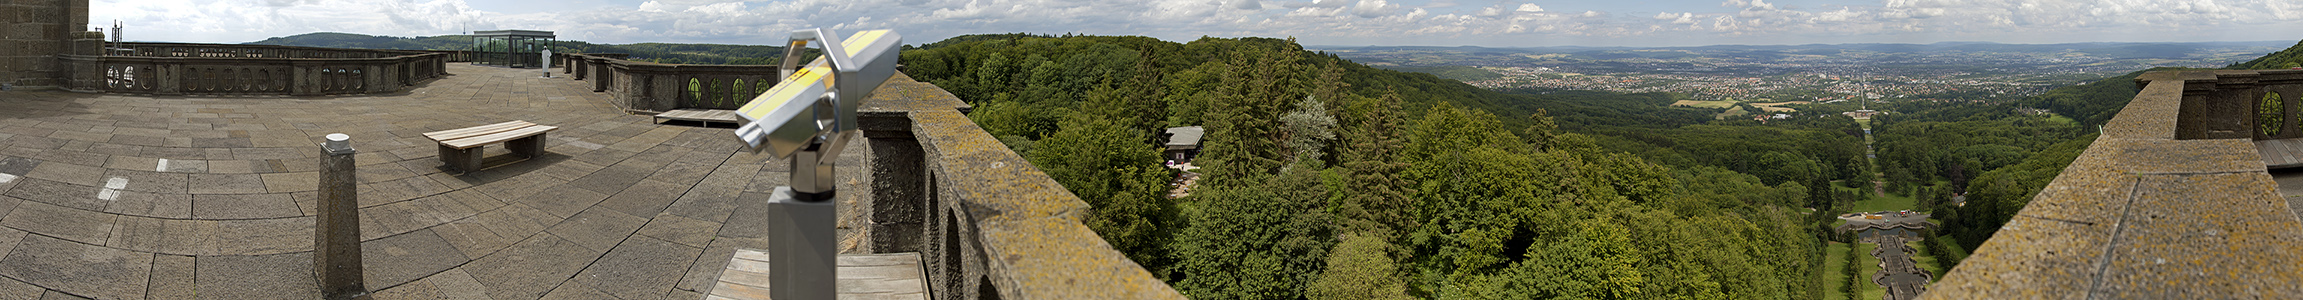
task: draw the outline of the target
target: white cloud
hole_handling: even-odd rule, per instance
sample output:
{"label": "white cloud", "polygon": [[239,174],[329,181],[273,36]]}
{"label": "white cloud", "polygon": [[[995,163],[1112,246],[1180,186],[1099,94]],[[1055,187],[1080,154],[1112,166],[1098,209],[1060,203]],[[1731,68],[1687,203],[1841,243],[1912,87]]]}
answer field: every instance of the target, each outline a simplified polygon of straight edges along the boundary
{"label": "white cloud", "polygon": [[1353,7],[1354,14],[1364,18],[1374,18],[1389,15],[1397,11],[1400,7],[1395,4],[1390,4],[1383,0],[1361,0],[1357,5]]}
{"label": "white cloud", "polygon": [[[1573,12],[1556,11],[1528,1],[1260,0],[650,0],[633,5],[574,6],[568,2],[548,0],[488,0],[538,8],[534,11],[505,12],[476,9],[465,0],[91,0],[93,24],[119,19],[128,23],[130,40],[238,43],[317,31],[406,36],[453,34],[466,30],[523,29],[553,30],[563,39],[610,43],[657,42],[768,44],[795,29],[818,27],[842,29],[891,28],[903,33],[911,43],[924,43],[964,34],[1020,32],[1145,35],[1181,41],[1203,36],[1298,36],[1308,43],[1411,43],[1509,45],[1529,41],[1572,40],[1600,44],[1645,40],[1679,41],[1731,37],[1741,42],[1764,42],[1768,38],[1858,37],[1908,34],[1942,40],[1986,40],[2016,32],[2036,36],[2142,36],[2125,32],[2262,32],[2241,39],[2278,39],[2285,29],[2303,28],[2303,2],[2292,0],[1872,0],[1868,2],[1795,7],[1764,0],[1721,0],[1719,7],[1687,7],[1688,11],[1649,14],[1610,3],[1578,5]],[[2197,38],[2195,34],[2167,33],[2167,39]],[[1996,38],[2008,42],[2036,42],[2017,38]]]}

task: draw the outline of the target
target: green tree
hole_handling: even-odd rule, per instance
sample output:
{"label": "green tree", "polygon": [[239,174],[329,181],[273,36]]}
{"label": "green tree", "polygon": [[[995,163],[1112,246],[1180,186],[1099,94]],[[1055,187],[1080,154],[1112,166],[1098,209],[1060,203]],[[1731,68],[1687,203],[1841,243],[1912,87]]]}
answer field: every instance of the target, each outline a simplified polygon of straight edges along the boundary
{"label": "green tree", "polygon": [[1250,46],[1233,52],[1218,74],[1225,84],[1217,86],[1204,117],[1206,121],[1202,156],[1197,160],[1205,162],[1205,186],[1249,186],[1275,173],[1286,164],[1288,154],[1282,143],[1286,142],[1283,129],[1274,122],[1288,106],[1305,95],[1298,48],[1270,49]]}
{"label": "green tree", "polygon": [[1321,276],[1307,287],[1306,296],[1310,299],[1410,299],[1405,286],[1406,281],[1392,256],[1393,246],[1387,237],[1371,234],[1345,233],[1326,259],[1327,269],[1322,271]]}
{"label": "green tree", "polygon": [[1177,238],[1177,270],[1181,279],[1173,283],[1178,290],[1195,299],[1296,299],[1304,296],[1305,286],[1321,276],[1330,247],[1335,243],[1331,216],[1325,212],[1325,190],[1314,166],[1298,166],[1257,186],[1237,187],[1204,187],[1192,196],[1197,198],[1198,211],[1192,214],[1191,224]]}
{"label": "green tree", "polygon": [[1413,184],[1399,175],[1409,166],[1398,156],[1404,144],[1399,135],[1399,101],[1395,94],[1351,102],[1343,115],[1344,125],[1341,131],[1344,147],[1340,147],[1338,158],[1348,179],[1346,183],[1336,185],[1333,194],[1337,195],[1336,215],[1348,222],[1358,221],[1371,223],[1393,232],[1413,232],[1417,225]]}

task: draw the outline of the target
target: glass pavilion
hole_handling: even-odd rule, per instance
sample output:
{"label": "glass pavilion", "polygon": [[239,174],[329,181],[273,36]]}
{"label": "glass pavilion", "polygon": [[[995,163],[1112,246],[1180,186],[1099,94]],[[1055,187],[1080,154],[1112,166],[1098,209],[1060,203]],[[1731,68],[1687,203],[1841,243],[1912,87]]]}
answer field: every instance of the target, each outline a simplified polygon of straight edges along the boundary
{"label": "glass pavilion", "polygon": [[518,68],[537,68],[542,67],[540,52],[552,46],[556,36],[550,31],[516,30],[497,30],[493,31],[475,31],[473,41],[473,64]]}

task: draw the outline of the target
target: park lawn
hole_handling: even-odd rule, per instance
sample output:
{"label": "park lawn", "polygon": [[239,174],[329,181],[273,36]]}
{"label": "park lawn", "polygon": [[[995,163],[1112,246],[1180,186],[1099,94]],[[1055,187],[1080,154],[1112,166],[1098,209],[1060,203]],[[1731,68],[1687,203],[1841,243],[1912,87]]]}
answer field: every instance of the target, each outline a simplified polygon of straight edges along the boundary
{"label": "park lawn", "polygon": [[[1916,198],[1899,196],[1889,194],[1884,196],[1873,194],[1870,199],[1854,202],[1847,212],[1873,212],[1899,210],[1916,209]],[[1841,192],[1850,191],[1858,191],[1858,189],[1845,187],[1834,183],[1833,188]],[[1870,193],[1871,191],[1866,190],[1860,192]]]}
{"label": "park lawn", "polygon": [[1825,265],[1822,271],[1826,273],[1824,287],[1824,300],[1846,300],[1845,294],[1840,291],[1850,281],[1840,270],[1846,267],[1847,243],[1827,242]]}
{"label": "park lawn", "polygon": [[1918,266],[1931,275],[1931,282],[1940,281],[1945,274],[1943,269],[1936,264],[1936,253],[1933,251],[1926,251],[1925,244],[1931,241],[1919,241],[1917,242],[1907,242],[1906,246],[1911,248],[1917,250],[1918,255],[1914,256],[1914,260]]}
{"label": "park lawn", "polygon": [[2053,122],[2057,124],[2068,125],[2075,125],[2077,124],[2076,120],[2060,115],[2050,115],[2047,121]]}

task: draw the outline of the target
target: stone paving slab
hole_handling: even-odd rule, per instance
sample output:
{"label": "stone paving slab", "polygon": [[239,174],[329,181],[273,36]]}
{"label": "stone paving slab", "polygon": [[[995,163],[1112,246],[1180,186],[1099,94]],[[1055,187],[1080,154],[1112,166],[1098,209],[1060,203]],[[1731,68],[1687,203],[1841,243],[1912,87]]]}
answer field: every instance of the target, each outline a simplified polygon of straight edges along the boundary
{"label": "stone paving slab", "polygon": [[[739,247],[766,248],[760,212],[743,202],[788,180],[787,163],[746,151],[728,129],[655,124],[649,116],[629,115],[609,104],[607,94],[590,92],[591,82],[537,77],[525,70],[450,64],[450,75],[400,94],[341,97],[150,97],[46,91],[0,91],[0,299],[311,299],[318,295],[309,272],[323,134],[351,134],[358,167],[365,278],[376,299],[701,299]],[[545,156],[509,163],[501,146],[482,150],[495,165],[469,174],[442,173],[434,144],[420,133],[522,119],[563,128],[547,139]],[[840,160],[844,205],[868,205],[868,149],[858,140]],[[854,219],[843,210],[842,240],[855,240]]]}

